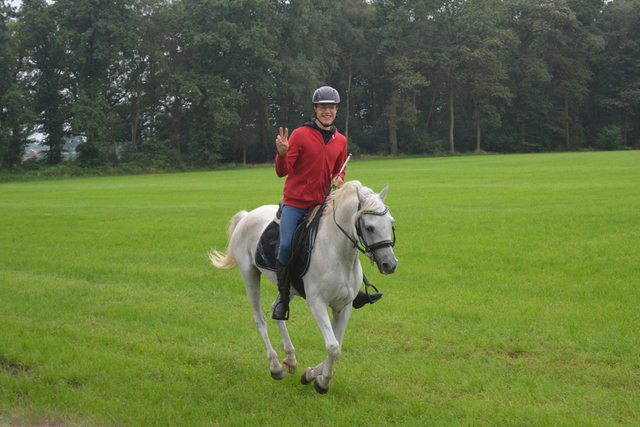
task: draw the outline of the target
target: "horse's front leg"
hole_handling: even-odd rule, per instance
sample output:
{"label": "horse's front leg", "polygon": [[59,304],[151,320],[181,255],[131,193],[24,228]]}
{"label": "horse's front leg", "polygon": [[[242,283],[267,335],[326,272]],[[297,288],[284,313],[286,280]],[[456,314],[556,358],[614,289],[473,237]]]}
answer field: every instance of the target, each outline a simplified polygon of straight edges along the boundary
{"label": "horse's front leg", "polygon": [[[292,374],[295,373],[297,366],[297,361],[295,355],[295,349],[289,336],[285,321],[280,320],[276,320],[281,336],[283,342],[284,350],[287,356],[282,363],[285,372]],[[271,310],[273,311],[280,298],[280,295],[278,295],[271,306]],[[292,295],[290,299],[290,303],[296,297]]]}
{"label": "horse's front leg", "polygon": [[345,331],[349,320],[352,309],[352,304],[348,304],[340,310],[333,312],[334,316],[333,317],[332,327],[334,334],[341,346],[343,341]]}
{"label": "horse's front leg", "polygon": [[307,368],[302,375],[301,382],[304,384],[308,384],[315,379],[315,388],[317,392],[323,394],[327,392],[334,374],[333,369],[335,362],[340,357],[342,341],[351,311],[351,305],[346,306],[340,310],[334,312],[334,316],[333,325],[330,321],[326,305],[320,303],[316,304],[310,303],[311,311],[323,335],[325,341],[327,353],[327,358],[320,364],[314,368]]}
{"label": "horse's front leg", "polygon": [[286,321],[276,321],[277,325],[278,325],[283,342],[285,352],[287,356],[283,361],[282,364],[286,372],[291,374],[295,373],[297,366],[297,361],[295,355],[295,349],[291,341],[286,325]]}

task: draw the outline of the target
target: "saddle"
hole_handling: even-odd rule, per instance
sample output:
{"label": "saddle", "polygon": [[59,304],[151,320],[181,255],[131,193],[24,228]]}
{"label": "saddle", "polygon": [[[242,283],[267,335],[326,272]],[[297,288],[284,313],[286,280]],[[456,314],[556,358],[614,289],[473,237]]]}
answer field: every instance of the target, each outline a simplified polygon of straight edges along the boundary
{"label": "saddle", "polygon": [[[320,217],[322,204],[308,209],[306,213],[299,223],[294,234],[292,246],[292,252],[290,264],[290,271],[291,283],[300,295],[304,298],[306,297],[302,278],[307,272]],[[282,212],[283,204],[280,200],[280,205],[275,218],[267,227],[261,236],[256,249],[255,256],[255,262],[258,267],[276,272],[275,267],[279,246],[279,220]]]}

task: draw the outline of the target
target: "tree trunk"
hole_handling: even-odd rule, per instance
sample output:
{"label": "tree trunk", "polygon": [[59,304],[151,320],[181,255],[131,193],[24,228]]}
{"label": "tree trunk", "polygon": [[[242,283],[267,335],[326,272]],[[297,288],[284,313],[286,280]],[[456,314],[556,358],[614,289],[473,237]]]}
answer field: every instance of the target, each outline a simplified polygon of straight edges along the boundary
{"label": "tree trunk", "polygon": [[449,138],[450,142],[450,150],[451,154],[455,154],[454,141],[454,100],[453,87],[453,83],[451,83],[450,88],[449,100],[450,114]]}
{"label": "tree trunk", "polygon": [[475,118],[476,124],[476,137],[477,143],[476,150],[475,150],[478,154],[481,150],[481,132],[480,119],[480,115],[477,103],[477,99],[474,97],[473,101],[474,101]]}
{"label": "tree trunk", "polygon": [[397,131],[396,127],[397,119],[397,92],[394,87],[392,90],[390,107],[389,116],[389,130],[390,150],[390,154],[395,156],[397,154],[398,150]]}
{"label": "tree trunk", "polygon": [[141,102],[140,102],[139,79],[136,83],[136,95],[135,116],[132,125],[132,153],[136,151],[136,145],[137,129],[139,122]]}
{"label": "tree trunk", "polygon": [[372,127],[375,128],[377,124],[377,98],[375,90],[372,95],[372,106],[371,117]]}
{"label": "tree trunk", "polygon": [[587,127],[588,129],[587,141],[589,145],[593,148],[595,148],[595,130],[594,119],[593,115],[590,110],[589,98],[587,97],[585,100],[585,115],[587,119],[588,123]]}
{"label": "tree trunk", "polygon": [[352,78],[352,69],[353,68],[349,67],[348,80],[347,92],[346,103],[346,112],[345,133],[345,137],[348,141],[349,131],[349,121],[351,112],[350,105],[351,92]]}
{"label": "tree trunk", "polygon": [[266,147],[270,146],[269,139],[270,141],[269,132],[269,109],[268,102],[258,93],[256,93],[256,97],[258,101],[259,105],[258,118],[259,125],[260,137],[261,146]]}
{"label": "tree trunk", "polygon": [[156,106],[155,83],[155,70],[154,63],[152,60],[150,63],[150,79],[149,77],[150,85],[150,123],[149,128],[150,138],[154,138],[155,125],[156,115]]}
{"label": "tree trunk", "polygon": [[566,147],[567,151],[570,147],[570,135],[569,114],[569,103],[568,96],[564,96],[564,104],[565,126]]}
{"label": "tree trunk", "polygon": [[47,122],[44,126],[45,131],[44,133],[48,135],[46,139],[46,144],[49,148],[46,158],[47,164],[52,165],[58,164],[63,160],[62,151],[64,144],[64,136],[63,121],[61,116],[59,110],[54,111],[46,110],[45,113],[51,113],[47,118]]}
{"label": "tree trunk", "polygon": [[427,119],[425,127],[428,131],[431,122],[431,118],[433,111],[433,109],[435,102],[437,92],[435,90],[434,93],[430,103],[429,111],[427,117]]}
{"label": "tree trunk", "polygon": [[[414,93],[413,98],[413,107],[415,111],[418,111],[417,102],[418,97],[416,93]],[[412,129],[415,134],[416,129],[416,125],[417,121],[414,124]]]}

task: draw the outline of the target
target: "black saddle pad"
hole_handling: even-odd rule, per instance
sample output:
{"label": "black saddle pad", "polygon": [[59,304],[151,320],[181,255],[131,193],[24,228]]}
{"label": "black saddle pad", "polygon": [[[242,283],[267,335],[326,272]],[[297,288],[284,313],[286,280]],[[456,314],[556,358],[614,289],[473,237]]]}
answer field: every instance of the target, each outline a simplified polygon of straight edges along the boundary
{"label": "black saddle pad", "polygon": [[[310,208],[298,225],[294,234],[292,249],[292,255],[290,263],[291,269],[291,282],[301,296],[305,297],[304,284],[302,278],[306,273],[310,262],[310,257],[313,247],[313,242],[317,229],[317,225],[321,212],[315,208]],[[274,271],[279,245],[279,223],[272,221],[267,227],[263,233],[258,243],[255,254],[255,262],[258,267]]]}

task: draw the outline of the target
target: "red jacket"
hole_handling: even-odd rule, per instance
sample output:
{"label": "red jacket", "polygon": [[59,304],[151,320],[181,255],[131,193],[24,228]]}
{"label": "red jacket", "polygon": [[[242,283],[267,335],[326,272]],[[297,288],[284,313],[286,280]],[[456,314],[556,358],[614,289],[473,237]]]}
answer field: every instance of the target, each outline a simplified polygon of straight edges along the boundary
{"label": "red jacket", "polygon": [[[284,187],[284,203],[295,207],[305,209],[322,203],[332,178],[338,174],[347,157],[347,139],[336,130],[326,146],[320,131],[306,125],[294,130],[289,138],[289,147],[285,156],[276,155],[276,172],[279,177],[287,176]],[[341,176],[344,180],[344,171]]]}

